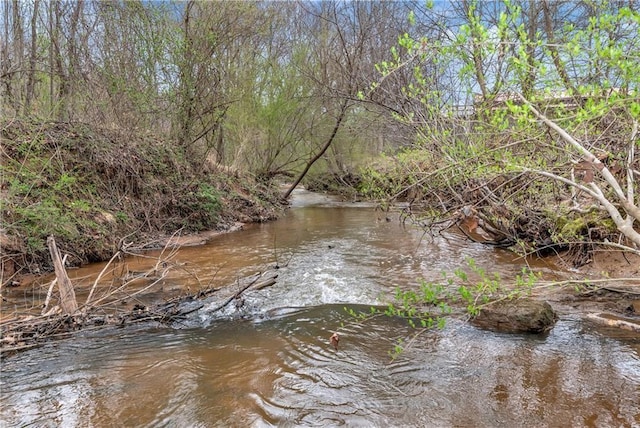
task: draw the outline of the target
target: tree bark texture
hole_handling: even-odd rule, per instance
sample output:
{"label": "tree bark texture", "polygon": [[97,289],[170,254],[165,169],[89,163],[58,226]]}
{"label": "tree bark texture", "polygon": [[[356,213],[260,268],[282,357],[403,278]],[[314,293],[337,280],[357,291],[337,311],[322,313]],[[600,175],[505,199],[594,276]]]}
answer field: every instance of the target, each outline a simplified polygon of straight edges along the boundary
{"label": "tree bark texture", "polygon": [[54,266],[56,276],[60,295],[60,306],[64,314],[72,314],[77,311],[78,307],[73,286],[65,270],[60,253],[57,247],[53,236],[48,236],[47,243]]}

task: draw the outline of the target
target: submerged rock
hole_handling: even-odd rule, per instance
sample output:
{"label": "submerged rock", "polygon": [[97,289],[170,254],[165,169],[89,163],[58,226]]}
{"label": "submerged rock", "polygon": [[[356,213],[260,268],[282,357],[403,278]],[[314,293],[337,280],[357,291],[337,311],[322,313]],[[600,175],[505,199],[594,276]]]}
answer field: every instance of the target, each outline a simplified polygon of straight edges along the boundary
{"label": "submerged rock", "polygon": [[551,306],[546,301],[542,301],[531,299],[518,299],[507,301],[499,302],[487,306],[482,309],[479,315],[472,319],[471,323],[478,327],[496,331],[518,333],[539,333],[550,330],[558,319],[557,315]]}

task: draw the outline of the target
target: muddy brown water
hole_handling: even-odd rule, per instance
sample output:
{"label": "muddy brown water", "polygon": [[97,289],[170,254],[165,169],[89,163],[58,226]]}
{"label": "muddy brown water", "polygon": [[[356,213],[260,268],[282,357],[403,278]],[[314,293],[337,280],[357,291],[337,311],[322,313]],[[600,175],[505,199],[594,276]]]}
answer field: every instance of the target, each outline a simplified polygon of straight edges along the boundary
{"label": "muddy brown water", "polygon": [[[174,257],[184,268],[174,270],[162,285],[166,290],[225,284],[278,263],[278,284],[247,296],[239,318],[234,307],[223,313],[208,314],[206,307],[175,328],[136,326],[85,333],[4,359],[0,379],[0,426],[97,426],[236,427],[258,426],[497,427],[640,426],[640,338],[637,334],[591,325],[576,315],[564,315],[547,335],[517,335],[486,332],[452,319],[443,330],[425,332],[414,338],[415,331],[399,320],[381,317],[357,324],[345,311],[345,307],[367,310],[370,305],[382,304],[395,287],[411,287],[421,279],[438,280],[442,273],[464,265],[467,258],[509,279],[526,264],[508,252],[471,244],[455,234],[428,238],[418,231],[400,224],[394,214],[386,214],[366,205],[339,203],[320,195],[297,191],[290,211],[283,219],[217,237],[205,246],[184,248]],[[94,265],[72,273],[90,283],[104,265]],[[545,275],[563,275],[559,268],[538,263],[532,266]],[[391,360],[389,353],[400,338],[408,347],[400,357]],[[342,335],[338,351],[329,346],[328,339],[335,330]],[[130,260],[130,265],[145,268],[148,259]]]}

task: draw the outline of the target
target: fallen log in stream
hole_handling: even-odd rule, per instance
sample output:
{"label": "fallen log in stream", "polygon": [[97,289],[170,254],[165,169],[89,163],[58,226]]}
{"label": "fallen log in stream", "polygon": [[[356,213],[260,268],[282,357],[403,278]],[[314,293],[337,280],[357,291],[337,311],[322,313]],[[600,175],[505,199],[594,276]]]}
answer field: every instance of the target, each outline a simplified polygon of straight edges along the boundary
{"label": "fallen log in stream", "polygon": [[592,313],[587,315],[586,319],[594,323],[608,327],[613,327],[638,333],[640,333],[640,320],[636,319],[628,318],[618,315],[610,313],[603,312],[601,313]]}
{"label": "fallen log in stream", "polygon": [[267,271],[240,280],[228,286],[204,289],[189,295],[177,297],[168,301],[150,306],[136,305],[130,310],[114,310],[112,305],[106,303],[102,305],[85,306],[72,313],[50,313],[39,316],[32,315],[3,321],[0,325],[0,355],[4,356],[35,347],[52,340],[68,337],[74,332],[88,330],[110,326],[122,326],[134,323],[147,322],[156,322],[166,324],[171,324],[185,319],[187,315],[196,312],[205,306],[204,299],[215,297],[220,303],[214,306],[208,301],[208,315],[222,310],[234,301],[238,301],[245,293],[270,287],[276,283],[277,274]]}

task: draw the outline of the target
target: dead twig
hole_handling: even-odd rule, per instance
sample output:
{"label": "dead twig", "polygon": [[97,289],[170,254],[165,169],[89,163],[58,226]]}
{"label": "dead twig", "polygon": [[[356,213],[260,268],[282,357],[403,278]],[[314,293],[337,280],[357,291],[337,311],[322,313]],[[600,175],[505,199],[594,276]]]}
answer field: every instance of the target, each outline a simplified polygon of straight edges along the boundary
{"label": "dead twig", "polygon": [[251,280],[248,284],[243,287],[237,292],[222,303],[213,309],[209,311],[211,313],[216,312],[224,308],[230,304],[233,300],[239,298],[244,292],[250,288],[255,285],[254,289],[260,290],[272,285],[276,282],[277,275],[273,275],[273,276],[259,283],[257,281],[266,274],[264,273],[256,275],[255,279]]}
{"label": "dead twig", "polygon": [[94,282],[89,294],[86,300],[85,305],[86,306],[90,303],[91,299],[96,288],[100,280],[113,261],[121,255],[121,251],[117,251],[103,268]]}

